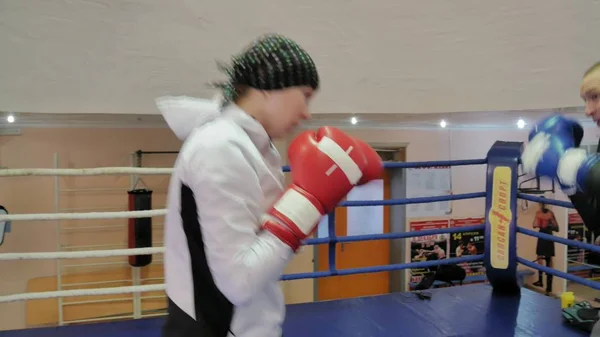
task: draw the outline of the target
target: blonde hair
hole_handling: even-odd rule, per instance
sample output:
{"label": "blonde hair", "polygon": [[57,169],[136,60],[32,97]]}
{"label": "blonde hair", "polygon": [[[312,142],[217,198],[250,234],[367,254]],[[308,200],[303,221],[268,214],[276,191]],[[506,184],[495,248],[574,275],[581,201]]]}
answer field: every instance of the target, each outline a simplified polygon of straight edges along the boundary
{"label": "blonde hair", "polygon": [[584,73],[584,77],[585,77],[598,70],[600,70],[600,61],[598,62],[597,62],[593,65]]}
{"label": "blonde hair", "polygon": [[[583,97],[587,92],[596,91],[600,91],[600,62],[598,62],[588,68],[584,74],[583,79],[580,86],[580,92]],[[591,76],[595,74],[597,76]]]}

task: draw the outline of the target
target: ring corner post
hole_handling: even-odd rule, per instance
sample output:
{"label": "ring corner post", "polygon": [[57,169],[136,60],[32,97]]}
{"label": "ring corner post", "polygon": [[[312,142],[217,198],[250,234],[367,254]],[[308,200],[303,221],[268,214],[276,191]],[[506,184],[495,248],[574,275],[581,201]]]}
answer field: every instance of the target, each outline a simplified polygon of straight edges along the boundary
{"label": "ring corner post", "polygon": [[520,286],[517,275],[517,248],[516,243],[517,211],[518,168],[522,142],[509,142],[497,141],[488,152],[486,180],[485,247],[484,261],[487,277],[495,293],[514,294],[520,293]]}

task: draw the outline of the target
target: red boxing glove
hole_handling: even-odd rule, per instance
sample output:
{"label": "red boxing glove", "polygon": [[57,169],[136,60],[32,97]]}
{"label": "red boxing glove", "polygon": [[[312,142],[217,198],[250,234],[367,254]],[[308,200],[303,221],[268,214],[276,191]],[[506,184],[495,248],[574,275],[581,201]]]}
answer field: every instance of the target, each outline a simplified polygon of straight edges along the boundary
{"label": "red boxing glove", "polygon": [[346,134],[337,128],[329,127],[322,127],[316,133],[309,131],[304,132],[294,139],[288,149],[288,157],[292,170],[291,174],[293,181],[283,195],[268,212],[269,218],[263,224],[263,228],[271,232],[288,245],[295,251],[300,245],[301,241],[307,237],[313,232],[322,216],[332,211],[335,207],[348,193],[356,185],[364,184],[381,177],[383,170],[382,162],[378,154],[367,144]]}
{"label": "red boxing glove", "polygon": [[363,170],[363,175],[361,179],[358,183],[358,185],[362,185],[367,183],[373,180],[381,179],[383,171],[383,164],[379,155],[373,148],[366,143],[359,139],[356,139],[357,144],[365,156],[367,163],[379,163],[379,165],[374,165],[370,164],[366,166]]}

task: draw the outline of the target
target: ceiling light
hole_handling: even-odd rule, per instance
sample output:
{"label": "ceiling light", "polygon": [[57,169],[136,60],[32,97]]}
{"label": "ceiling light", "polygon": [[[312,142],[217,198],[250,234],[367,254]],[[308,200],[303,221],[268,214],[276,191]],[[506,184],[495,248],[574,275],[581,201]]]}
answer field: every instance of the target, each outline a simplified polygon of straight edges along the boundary
{"label": "ceiling light", "polygon": [[356,117],[352,117],[351,120],[351,124],[355,125],[357,122],[357,118]]}
{"label": "ceiling light", "polygon": [[517,122],[517,126],[519,129],[523,129],[524,128],[526,124],[524,120],[523,119],[519,119]]}
{"label": "ceiling light", "polygon": [[8,123],[13,123],[15,121],[15,117],[13,115],[9,115],[7,118]]}
{"label": "ceiling light", "polygon": [[445,120],[441,120],[440,122],[440,126],[443,128],[445,128],[447,124]]}

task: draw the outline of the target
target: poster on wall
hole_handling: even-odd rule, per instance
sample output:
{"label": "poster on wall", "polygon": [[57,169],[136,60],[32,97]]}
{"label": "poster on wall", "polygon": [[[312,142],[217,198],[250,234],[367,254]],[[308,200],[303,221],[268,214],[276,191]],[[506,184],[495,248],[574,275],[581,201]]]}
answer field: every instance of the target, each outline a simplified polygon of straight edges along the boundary
{"label": "poster on wall", "polygon": [[[482,230],[459,233],[452,233],[450,237],[450,257],[464,257],[470,255],[479,255],[484,253],[484,230]],[[477,262],[466,262],[459,264],[466,272],[466,277],[484,275],[485,273],[485,267],[483,261],[479,261]],[[479,225],[485,223],[485,218],[482,217],[478,218],[466,218],[450,219],[450,228],[452,228]]]}
{"label": "poster on wall", "polygon": [[[411,238],[410,254],[411,258],[411,262],[419,262],[446,259],[448,255],[449,243],[450,234],[437,234]],[[441,220],[409,221],[409,227],[411,232],[448,228],[449,221],[446,219]],[[409,270],[410,276],[410,290],[414,290],[415,286],[419,283],[425,274],[436,271],[434,266],[430,268],[414,268]]]}
{"label": "poster on wall", "polygon": [[[414,168],[406,169],[406,180],[407,184],[406,193],[406,198],[413,198],[428,197],[448,195],[452,193],[451,180],[451,168],[448,166],[440,166],[436,167]],[[442,201],[444,202],[422,203],[407,205],[406,210],[407,214],[407,218],[430,217],[446,216],[451,213],[451,201]]]}
{"label": "poster on wall", "polygon": [[[567,255],[567,265],[569,269],[569,273],[575,275],[582,277],[589,277],[589,271],[579,269],[588,263],[587,255],[585,250],[574,246],[568,246]],[[574,212],[568,214],[568,227],[567,238],[570,240],[574,240],[582,242],[587,242],[585,228],[581,217],[578,213]]]}

